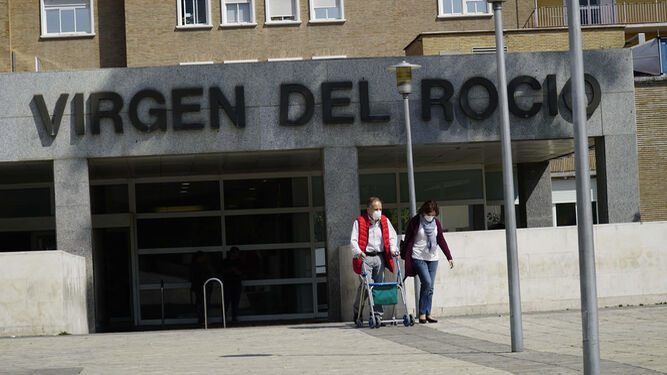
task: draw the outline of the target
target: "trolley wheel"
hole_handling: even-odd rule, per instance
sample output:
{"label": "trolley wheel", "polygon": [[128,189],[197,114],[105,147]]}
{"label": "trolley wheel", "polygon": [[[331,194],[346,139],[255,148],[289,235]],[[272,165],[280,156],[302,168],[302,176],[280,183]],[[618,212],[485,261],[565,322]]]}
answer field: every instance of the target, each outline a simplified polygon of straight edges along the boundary
{"label": "trolley wheel", "polygon": [[403,323],[405,327],[408,327],[410,324],[410,322],[407,315],[404,315],[403,318]]}
{"label": "trolley wheel", "polygon": [[381,322],[379,318],[377,316],[375,319],[375,328],[378,329],[381,327]]}
{"label": "trolley wheel", "polygon": [[414,318],[410,313],[409,318],[409,324],[410,326],[414,326]]}
{"label": "trolley wheel", "polygon": [[369,319],[369,328],[375,328],[375,324],[374,319],[375,318],[371,317]]}

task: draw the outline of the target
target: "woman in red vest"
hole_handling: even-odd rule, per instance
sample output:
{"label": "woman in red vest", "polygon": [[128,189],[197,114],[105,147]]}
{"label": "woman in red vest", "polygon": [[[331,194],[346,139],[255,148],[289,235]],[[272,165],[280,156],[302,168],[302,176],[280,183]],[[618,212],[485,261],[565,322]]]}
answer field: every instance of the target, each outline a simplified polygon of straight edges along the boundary
{"label": "woman in red vest", "polygon": [[[385,267],[394,272],[394,264],[392,255],[398,256],[397,235],[388,218],[382,214],[382,201],[376,197],[371,197],[368,201],[366,214],[360,216],[354,221],[351,237],[351,247],[353,258],[353,268],[356,274],[361,274],[362,260],[365,260],[365,269],[373,283],[383,282]],[[360,283],[353,307],[355,321],[357,318],[359,309],[364,307],[358,306],[362,287]],[[373,309],[378,319],[382,320],[383,309],[381,305],[375,305]]]}
{"label": "woman in red vest", "polygon": [[405,267],[406,277],[418,275],[421,285],[418,310],[419,310],[419,323],[437,323],[436,319],[431,315],[433,288],[439,257],[437,250],[438,244],[448,260],[450,269],[455,266],[449,249],[444,237],[441,224],[436,217],[440,214],[436,201],[428,200],[419,209],[417,215],[410,219],[406,229],[404,242],[405,250]]}

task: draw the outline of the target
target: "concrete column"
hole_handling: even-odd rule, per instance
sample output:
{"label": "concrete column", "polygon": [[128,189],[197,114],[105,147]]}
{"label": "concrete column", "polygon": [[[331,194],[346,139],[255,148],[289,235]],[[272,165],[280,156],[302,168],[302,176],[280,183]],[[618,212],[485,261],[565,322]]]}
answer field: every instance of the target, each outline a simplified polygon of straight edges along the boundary
{"label": "concrete column", "polygon": [[637,142],[635,133],[625,135],[610,135],[595,138],[596,163],[598,202],[599,223],[617,223],[636,222],[640,221],[640,210],[638,170]]}
{"label": "concrete column", "polygon": [[341,273],[352,272],[351,264],[340,264],[338,250],[340,246],[349,244],[351,230],[355,219],[359,214],[359,207],[358,156],[356,147],[331,147],[323,149],[323,174],[326,226],[327,264],[327,272],[329,311],[329,319],[333,321],[347,320],[353,317],[341,316]]}
{"label": "concrete column", "polygon": [[546,162],[518,164],[517,167],[518,187],[521,227],[549,227],[553,226],[552,202],[552,186],[549,165],[549,161],[544,161]]}
{"label": "concrete column", "polygon": [[54,159],[54,182],[56,233],[57,249],[84,257],[86,265],[86,293],[89,331],[94,332],[95,326],[95,304],[93,279],[92,244],[92,228],[88,166],[86,158],[78,158],[74,159]]}

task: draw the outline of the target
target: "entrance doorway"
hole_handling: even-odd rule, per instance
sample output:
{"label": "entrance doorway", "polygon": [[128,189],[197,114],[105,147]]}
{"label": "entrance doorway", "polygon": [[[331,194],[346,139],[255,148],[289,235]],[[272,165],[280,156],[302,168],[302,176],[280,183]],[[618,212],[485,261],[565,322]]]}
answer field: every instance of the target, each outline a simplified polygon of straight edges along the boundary
{"label": "entrance doorway", "polygon": [[[131,303],[130,307],[133,326],[201,325],[203,308],[200,291],[204,280],[216,276],[226,284],[225,294],[238,296],[226,306],[227,322],[235,318],[238,322],[327,319],[328,311],[324,205],[320,150],[261,154],[180,156],[89,160],[94,228],[100,229],[97,239],[104,242],[97,256],[104,264],[107,248],[118,246],[105,228],[111,223],[127,223],[123,238],[129,242],[128,261]],[[215,284],[208,292],[208,323],[220,324],[222,302],[219,286]],[[100,319],[109,318],[109,302],[98,298],[98,311],[106,309]],[[104,295],[106,280],[102,280],[97,292]],[[226,288],[237,284],[236,291]],[[236,255],[229,259],[233,248]]]}
{"label": "entrance doorway", "polygon": [[128,330],[132,328],[132,302],[130,228],[96,228],[93,232],[93,257],[95,281],[96,311],[96,332],[102,332]]}

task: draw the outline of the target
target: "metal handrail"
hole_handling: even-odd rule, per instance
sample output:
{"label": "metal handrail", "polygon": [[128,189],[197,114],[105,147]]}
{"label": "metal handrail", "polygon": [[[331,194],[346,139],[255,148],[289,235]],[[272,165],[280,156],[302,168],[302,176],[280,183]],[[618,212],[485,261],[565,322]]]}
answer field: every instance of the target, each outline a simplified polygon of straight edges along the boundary
{"label": "metal handrail", "polygon": [[205,323],[205,329],[207,329],[207,318],[206,289],[206,285],[211,281],[216,281],[219,283],[221,292],[222,320],[223,322],[223,328],[226,328],[225,304],[224,296],[223,283],[220,279],[212,277],[208,279],[203,285],[203,292]]}

